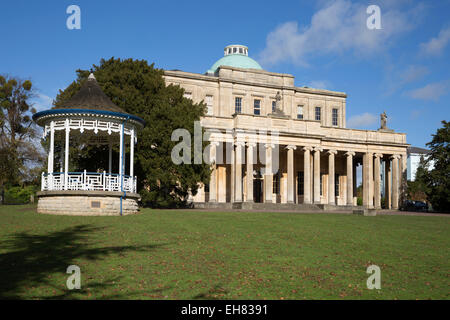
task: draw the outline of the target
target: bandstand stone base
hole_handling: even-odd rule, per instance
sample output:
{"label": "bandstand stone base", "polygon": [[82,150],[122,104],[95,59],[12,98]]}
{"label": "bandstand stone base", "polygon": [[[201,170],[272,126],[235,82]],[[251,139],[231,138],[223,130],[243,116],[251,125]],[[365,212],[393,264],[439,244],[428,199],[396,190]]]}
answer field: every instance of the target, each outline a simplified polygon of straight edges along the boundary
{"label": "bandstand stone base", "polygon": [[[38,201],[37,212],[45,214],[70,215],[93,216],[115,216],[120,215],[121,209],[121,200],[122,192],[96,191],[80,191],[42,191],[37,193]],[[138,202],[140,195],[136,193],[128,193],[122,200],[122,215],[136,214],[139,211]]]}

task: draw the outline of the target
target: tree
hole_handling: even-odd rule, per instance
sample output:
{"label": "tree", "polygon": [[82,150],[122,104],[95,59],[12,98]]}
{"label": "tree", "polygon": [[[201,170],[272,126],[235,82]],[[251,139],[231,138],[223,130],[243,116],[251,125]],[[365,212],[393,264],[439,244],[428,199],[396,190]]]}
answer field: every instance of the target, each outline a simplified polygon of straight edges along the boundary
{"label": "tree", "polygon": [[444,212],[450,212],[450,122],[442,121],[443,127],[438,129],[431,142],[427,143],[427,145],[430,149],[429,157],[426,159],[426,163],[429,164],[433,163],[433,169],[426,173],[424,173],[424,178],[428,189],[426,193],[428,198],[432,205],[434,210]]}
{"label": "tree", "polygon": [[429,170],[429,166],[422,155],[420,158],[419,164],[416,171],[415,180],[407,182],[407,197],[409,200],[424,201],[424,202],[428,201],[427,197],[427,193],[430,193],[427,184],[427,175]]}
{"label": "tree", "polygon": [[[138,60],[128,59],[124,60],[112,58],[108,60],[101,59],[100,65],[93,65],[92,71],[105,94],[118,106],[127,112],[145,119],[146,126],[138,135],[138,141],[135,154],[136,158],[135,171],[138,177],[138,189],[144,205],[156,207],[175,207],[184,205],[189,191],[196,194],[200,182],[206,183],[209,179],[210,169],[208,164],[185,164],[177,165],[172,162],[171,155],[171,150],[178,142],[171,141],[172,132],[176,129],[181,128],[187,129],[193,137],[194,129],[194,121],[198,121],[205,112],[206,107],[204,103],[196,104],[189,99],[183,97],[184,90],[178,86],[166,86],[161,69],[154,68],[154,64],[149,65],[145,60]],[[77,79],[64,90],[59,92],[54,103],[56,107],[77,92],[90,73],[88,70],[77,70]],[[79,164],[87,165],[98,162],[101,150],[95,151],[89,148],[90,152],[81,152],[82,156],[72,159]],[[91,161],[95,155],[96,162]],[[207,146],[205,141],[203,147]]]}
{"label": "tree", "polygon": [[31,105],[30,100],[33,96],[32,83],[28,80],[23,81],[19,79],[6,76],[0,76],[0,178],[0,188],[7,182],[10,184],[16,184],[29,178],[29,168],[42,161],[42,156],[36,146],[37,128],[30,116],[37,111]]}

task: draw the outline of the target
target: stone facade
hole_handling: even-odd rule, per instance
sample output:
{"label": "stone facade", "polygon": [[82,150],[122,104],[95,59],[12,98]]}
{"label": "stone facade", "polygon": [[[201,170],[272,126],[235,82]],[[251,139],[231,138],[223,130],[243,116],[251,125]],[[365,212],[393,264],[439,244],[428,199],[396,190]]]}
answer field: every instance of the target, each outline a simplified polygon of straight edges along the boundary
{"label": "stone facade", "polygon": [[[117,192],[73,191],[51,191],[47,192],[38,192],[39,199],[38,203],[37,212],[47,214],[70,215],[97,216],[115,216],[120,215],[120,195],[123,193]],[[138,203],[139,194],[131,194],[122,199],[122,215],[136,214],[139,210]]]}
{"label": "stone facade", "polygon": [[[397,209],[399,205],[401,181],[406,169],[406,155],[407,149],[406,134],[387,130],[370,131],[346,128],[346,93],[295,86],[293,75],[221,65],[214,74],[199,74],[180,71],[164,71],[166,84],[178,85],[185,89],[185,96],[196,102],[207,102],[208,114],[201,119],[201,124],[210,134],[210,158],[216,160],[212,168],[211,182],[206,186],[201,186],[199,191],[193,198],[194,203],[216,202],[223,203],[257,202],[268,203],[318,204],[336,206],[356,206],[356,169],[362,164],[363,190],[363,205],[368,208],[381,208],[381,162],[385,164],[387,180],[385,184],[387,208]],[[273,107],[279,105],[281,110],[274,112]]]}

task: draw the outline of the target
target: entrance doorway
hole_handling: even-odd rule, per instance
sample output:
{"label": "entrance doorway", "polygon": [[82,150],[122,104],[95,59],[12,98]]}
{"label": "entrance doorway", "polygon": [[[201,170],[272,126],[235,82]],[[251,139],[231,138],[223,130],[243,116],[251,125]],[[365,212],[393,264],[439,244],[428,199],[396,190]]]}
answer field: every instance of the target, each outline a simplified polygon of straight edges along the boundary
{"label": "entrance doorway", "polygon": [[263,196],[262,190],[263,192],[263,180],[259,178],[257,178],[253,180],[253,190],[254,196],[253,194],[254,202],[257,203],[262,203],[263,198],[262,194]]}

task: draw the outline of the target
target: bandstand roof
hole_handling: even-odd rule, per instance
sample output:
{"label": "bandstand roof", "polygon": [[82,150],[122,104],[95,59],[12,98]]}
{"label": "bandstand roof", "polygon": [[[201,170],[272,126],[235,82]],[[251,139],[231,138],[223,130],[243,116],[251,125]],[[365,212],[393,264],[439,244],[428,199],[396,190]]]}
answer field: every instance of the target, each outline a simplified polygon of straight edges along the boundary
{"label": "bandstand roof", "polygon": [[127,118],[135,121],[143,125],[145,124],[144,120],[138,117],[125,112],[123,109],[114,104],[106,94],[102,90],[96,80],[95,76],[91,73],[88,78],[83,84],[78,92],[69,99],[63,102],[60,106],[52,108],[52,109],[39,112],[33,115],[33,119],[39,123],[39,119],[54,116],[76,114],[88,114],[91,116],[98,116],[117,117],[126,119]]}

